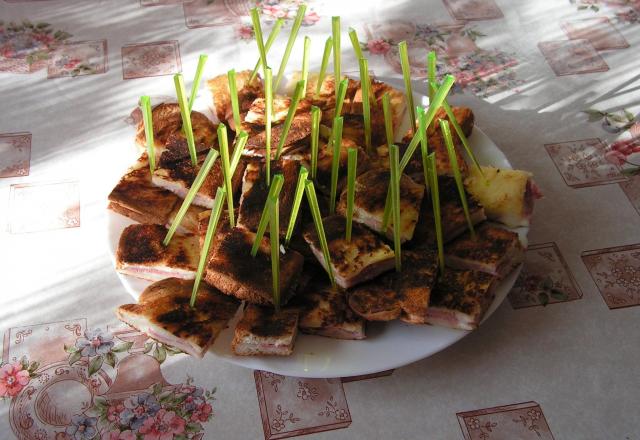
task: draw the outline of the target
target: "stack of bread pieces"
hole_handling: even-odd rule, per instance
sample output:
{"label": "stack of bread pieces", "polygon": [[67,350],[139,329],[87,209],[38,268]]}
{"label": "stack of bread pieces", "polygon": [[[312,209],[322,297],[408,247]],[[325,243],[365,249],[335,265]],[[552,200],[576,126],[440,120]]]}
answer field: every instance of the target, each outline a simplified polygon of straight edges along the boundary
{"label": "stack of bread pieces", "polygon": [[[330,125],[336,106],[336,80],[327,74],[316,93],[319,77],[310,73],[305,96],[299,103],[279,159],[265,157],[265,104],[263,84],[259,75],[251,82],[248,70],[236,74],[242,127],[234,127],[227,74],[208,80],[218,120],[214,122],[195,110],[191,114],[198,160],[194,167],[189,155],[178,104],[164,103],[153,107],[152,114],[157,167],[151,174],[145,152],[109,194],[109,208],[139,223],[128,225],[121,234],[116,257],[117,271],[154,282],[141,294],[138,304],[124,304],[117,309],[118,318],[159,340],[200,358],[234,316],[238,315],[232,347],[236,355],[291,355],[298,332],[332,338],[357,340],[366,338],[366,322],[400,320],[413,325],[439,325],[462,330],[476,329],[493,300],[496,284],[523,261],[525,247],[511,227],[528,226],[537,190],[528,172],[484,167],[482,172],[466,163],[460,138],[454,134],[454,142],[465,184],[471,221],[475,224],[476,238],[470,234],[443,138],[437,123],[428,129],[428,147],[436,156],[446,268],[439,270],[431,195],[426,187],[419,151],[409,163],[400,179],[402,272],[395,272],[392,227],[383,230],[383,215],[389,181],[388,151],[381,100],[385,92],[389,94],[396,133],[407,110],[403,93],[371,77],[372,101],[371,113],[373,150],[365,151],[361,82],[350,78],[343,107],[344,126],[339,161],[338,199],[335,214],[329,215],[328,201],[333,153],[322,129],[315,180],[336,288],[332,288],[309,207],[303,202],[291,243],[280,252],[281,307],[277,312],[273,305],[270,242],[266,233],[254,258],[250,254],[269,189],[265,177],[265,161],[271,160],[271,175],[280,174],[284,177],[279,206],[280,233],[283,238],[290,218],[300,166],[310,168],[311,106],[322,109],[322,124]],[[214,164],[168,247],[161,243],[209,150],[217,146],[216,127],[220,121],[231,128],[230,141],[240,129],[249,135],[231,183],[238,222],[233,228],[223,214],[213,239],[195,309],[188,304],[216,191],[224,182],[220,161]],[[356,147],[358,153],[352,238],[345,240],[347,149]],[[275,96],[271,145],[279,145],[291,99],[285,96]],[[472,135],[474,116],[469,108],[453,107],[454,116],[467,137]],[[135,139],[140,146],[145,146],[144,128],[141,121]],[[403,155],[413,134],[409,132],[398,145]],[[448,118],[440,109],[435,120]]]}

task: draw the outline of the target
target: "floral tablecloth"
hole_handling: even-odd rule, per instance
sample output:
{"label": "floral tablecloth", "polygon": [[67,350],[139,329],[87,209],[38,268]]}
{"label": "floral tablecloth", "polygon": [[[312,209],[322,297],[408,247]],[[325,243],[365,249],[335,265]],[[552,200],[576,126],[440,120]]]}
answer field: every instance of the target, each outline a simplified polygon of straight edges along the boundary
{"label": "floral tablecloth", "polygon": [[[140,95],[174,95],[170,74],[183,71],[189,81],[201,52],[209,55],[206,75],[252,66],[258,56],[247,11],[257,4],[269,23],[282,16],[288,29],[301,0],[40,0],[0,0],[0,331],[3,335],[0,375],[0,439],[282,439],[301,435],[321,439],[602,439],[639,440],[640,363],[640,153],[640,2],[636,0],[555,0],[309,1],[302,34],[312,36],[312,67],[317,69],[332,15],[342,15],[343,29],[354,27],[377,76],[399,80],[398,42],[407,40],[417,90],[424,88],[425,58],[430,48],[438,51],[438,71],[454,73],[458,79],[452,102],[473,107],[478,125],[507,154],[515,167],[531,170],[546,197],[537,204],[524,270],[508,299],[480,329],[447,350],[410,366],[370,376],[338,379],[303,379],[234,367],[210,356],[206,366],[116,322],[113,308],[131,300],[117,278],[107,250],[106,195],[135,156],[130,115]],[[347,38],[343,39],[344,71],[358,69]],[[287,32],[282,32],[271,56],[280,58]],[[301,63],[301,42],[290,63]]]}

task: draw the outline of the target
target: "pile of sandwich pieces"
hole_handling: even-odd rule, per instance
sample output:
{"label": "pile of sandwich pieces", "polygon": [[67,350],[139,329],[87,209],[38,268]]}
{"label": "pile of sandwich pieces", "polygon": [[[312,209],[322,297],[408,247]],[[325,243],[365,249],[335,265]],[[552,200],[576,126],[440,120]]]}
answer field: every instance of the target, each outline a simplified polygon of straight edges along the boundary
{"label": "pile of sandwich pieces", "polygon": [[[332,288],[308,205],[304,200],[293,237],[287,248],[281,247],[280,278],[282,308],[277,312],[273,305],[269,234],[263,238],[256,258],[249,254],[269,189],[265,177],[265,105],[263,84],[259,75],[251,82],[248,70],[236,74],[242,124],[241,129],[250,134],[232,181],[237,223],[233,228],[223,212],[207,261],[195,308],[188,306],[202,246],[217,188],[224,184],[220,161],[216,161],[168,247],[161,244],[209,149],[217,147],[216,124],[197,110],[190,113],[200,165],[193,167],[182,128],[181,112],[177,103],[155,104],[152,113],[157,168],[151,175],[146,151],[109,194],[109,209],[138,222],[123,229],[116,254],[116,271],[155,282],[141,293],[138,303],[121,305],[117,310],[118,318],[158,340],[200,358],[243,305],[242,314],[235,328],[232,349],[236,355],[291,355],[298,332],[342,339],[365,339],[367,321],[401,320],[414,325],[431,324],[466,330],[476,329],[494,298],[494,286],[523,261],[524,247],[516,233],[504,227],[528,226],[534,200],[539,194],[529,172],[466,165],[460,139],[453,136],[465,184],[471,220],[475,224],[476,238],[470,235],[439,124],[432,124],[428,130],[428,148],[436,154],[446,268],[439,270],[432,203],[425,187],[420,152],[416,153],[400,178],[401,208],[402,272],[394,271],[393,229],[381,230],[389,177],[389,165],[381,100],[384,92],[391,96],[394,131],[398,130],[406,110],[404,93],[372,78],[372,151],[366,152],[360,81],[350,79],[342,113],[344,125],[339,161],[339,197],[334,215],[329,215],[328,200],[333,154],[326,138],[336,106],[336,80],[331,74],[323,78],[317,94],[318,74],[309,74],[305,98],[300,101],[279,159],[271,161],[271,175],[282,174],[285,180],[279,197],[280,233],[284,237],[291,212],[300,166],[310,167],[311,106],[318,106],[323,112],[315,185],[320,194],[319,202],[337,288]],[[237,128],[233,121],[227,74],[207,80],[218,120],[230,127],[231,141]],[[349,243],[345,238],[347,148],[358,148],[352,239]],[[291,99],[286,96],[275,96],[271,146],[278,146]],[[469,108],[453,107],[453,113],[466,136],[471,136],[475,117]],[[136,142],[142,147],[146,144],[143,122],[138,124]],[[414,133],[410,132],[398,144],[402,155]],[[440,109],[435,121],[447,115]]]}

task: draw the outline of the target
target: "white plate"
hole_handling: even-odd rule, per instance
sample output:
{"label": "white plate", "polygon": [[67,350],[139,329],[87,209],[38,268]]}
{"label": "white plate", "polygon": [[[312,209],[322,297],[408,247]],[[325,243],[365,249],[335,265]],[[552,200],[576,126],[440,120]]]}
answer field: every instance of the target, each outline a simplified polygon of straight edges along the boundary
{"label": "white plate", "polygon": [[[367,328],[367,339],[360,341],[348,341],[301,334],[297,338],[293,355],[286,357],[249,357],[235,356],[230,349],[238,313],[227,329],[222,332],[210,349],[210,353],[202,361],[205,365],[215,355],[228,362],[248,368],[268,371],[288,376],[320,378],[344,377],[374,373],[400,367],[432,355],[460,340],[470,332],[439,327],[410,325],[399,321],[384,323],[370,323]],[[473,150],[480,163],[501,168],[513,168],[504,154],[477,126],[469,140]],[[114,259],[120,234],[125,227],[134,221],[108,210],[108,241],[110,253]],[[495,299],[485,315],[483,322],[497,309],[513,286],[521,270],[520,266],[497,286]],[[149,282],[129,276],[118,274],[127,291],[136,299]],[[521,240],[526,243],[527,228],[517,228]],[[424,97],[416,95],[416,102],[425,101]],[[403,126],[409,126],[406,117]]]}

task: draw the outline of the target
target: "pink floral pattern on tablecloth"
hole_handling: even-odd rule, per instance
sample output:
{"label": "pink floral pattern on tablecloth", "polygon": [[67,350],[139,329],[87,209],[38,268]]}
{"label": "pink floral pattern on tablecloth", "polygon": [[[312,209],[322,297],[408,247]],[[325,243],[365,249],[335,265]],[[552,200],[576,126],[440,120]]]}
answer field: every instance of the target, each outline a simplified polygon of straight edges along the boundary
{"label": "pink floral pattern on tablecloth", "polygon": [[182,68],[179,48],[179,44],[177,40],[162,41],[147,43],[141,43],[129,44],[122,47],[123,79],[131,79],[174,74],[181,72]]}
{"label": "pink floral pattern on tablecloth", "polygon": [[605,159],[606,145],[598,138],[587,139],[549,144],[544,145],[547,151],[567,185],[576,188],[619,182],[627,179],[621,173],[619,168]]}
{"label": "pink floral pattern on tablecloth", "polygon": [[10,190],[9,217],[9,231],[14,234],[65,228],[74,228],[80,226],[80,215],[79,182],[60,182],[58,183],[34,184],[19,184],[11,185]]}
{"label": "pink floral pattern on tablecloth", "polygon": [[509,295],[510,304],[515,309],[539,305],[551,304],[575,300],[581,298],[582,294],[575,280],[556,243],[552,242],[532,245],[528,247],[523,269],[519,277]]}
{"label": "pink floral pattern on tablecloth", "polygon": [[444,3],[452,17],[458,20],[464,21],[467,20],[487,20],[500,18],[504,17],[502,12],[494,0],[443,0]]}
{"label": "pink floral pattern on tablecloth", "polygon": [[182,355],[180,351],[149,339],[147,335],[125,326],[112,329],[87,329],[85,319],[12,328],[5,332],[3,360],[0,364],[0,399],[10,399],[9,418],[11,429],[18,438],[53,439],[151,440],[160,439],[203,440],[205,425],[214,415],[215,388],[210,390],[196,386],[189,376],[183,383],[169,384],[162,375],[161,366],[167,356]]}
{"label": "pink floral pattern on tablecloth", "polygon": [[365,25],[366,41],[362,42],[363,49],[373,55],[381,56],[398,73],[402,73],[398,53],[398,43],[406,39],[409,51],[409,60],[412,76],[416,78],[426,78],[426,58],[429,51],[434,50],[437,55],[437,69],[439,77],[449,72],[457,78],[453,90],[467,90],[480,97],[486,97],[509,90],[515,90],[524,83],[516,77],[515,69],[520,63],[515,53],[509,52],[500,47],[478,47],[477,42],[488,36],[464,23],[455,23],[444,25],[420,24],[407,21],[395,21]]}
{"label": "pink floral pattern on tablecloth", "polygon": [[591,73],[608,71],[609,67],[605,61],[591,44],[589,40],[581,39],[569,40],[546,41],[538,43],[538,46],[551,68],[557,76]]}
{"label": "pink floral pattern on tablecloth", "polygon": [[595,17],[561,22],[561,26],[570,39],[584,39],[590,41],[593,47],[597,50],[620,49],[629,47],[629,44],[622,34],[616,29],[607,17]]}
{"label": "pink floral pattern on tablecloth", "polygon": [[630,178],[625,182],[621,182],[619,185],[629,200],[640,216],[640,175],[637,175]]}
{"label": "pink floral pattern on tablecloth", "polygon": [[48,62],[48,69],[47,74],[48,78],[73,77],[87,75],[104,73],[108,70],[107,51],[107,39],[99,40],[75,42],[68,42],[60,46],[52,53]]}
{"label": "pink floral pattern on tablecloth", "polygon": [[569,0],[570,3],[575,5],[577,10],[582,12],[587,11],[598,13],[603,13],[603,7],[614,13],[617,21],[626,24],[635,24],[640,23],[640,0]]}
{"label": "pink floral pattern on tablecloth", "polygon": [[540,405],[533,401],[522,403],[457,413],[457,417],[465,440],[525,440],[529,439],[542,440],[555,440],[552,434]]}
{"label": "pink floral pattern on tablecloth", "polygon": [[[287,21],[293,20],[300,5],[305,4],[307,8],[302,25],[311,26],[318,22],[321,18],[315,1],[295,0],[219,0],[215,1],[207,0],[194,0],[190,2],[185,2],[183,7],[186,26],[192,28],[215,26],[222,26],[230,24],[239,25],[249,17],[251,8],[256,7],[260,11],[262,21],[267,25],[272,24],[276,19],[281,18]],[[241,25],[251,27],[245,23]]]}
{"label": "pink floral pattern on tablecloth", "polygon": [[262,371],[255,371],[254,375],[265,437],[268,440],[285,438],[348,427],[351,423],[351,417],[342,385],[341,379],[315,379],[288,377]]}
{"label": "pink floral pattern on tablecloth", "polygon": [[64,41],[71,37],[69,33],[59,30],[54,30],[50,24],[43,22],[33,23],[27,19],[20,22],[5,22],[0,19],[0,72],[21,73],[32,73],[45,67],[51,52]]}
{"label": "pink floral pattern on tablecloth", "polygon": [[342,383],[347,383],[352,382],[372,379],[390,376],[394,373],[394,369],[383,371],[381,372],[368,374],[355,376],[341,377]]}
{"label": "pink floral pattern on tablecloth", "polygon": [[582,259],[607,305],[611,309],[640,305],[640,244],[631,245],[586,251],[582,253]]}
{"label": "pink floral pattern on tablecloth", "polygon": [[31,133],[7,133],[5,134],[0,134],[0,178],[17,177],[28,176],[30,169],[31,143],[32,137]]}

